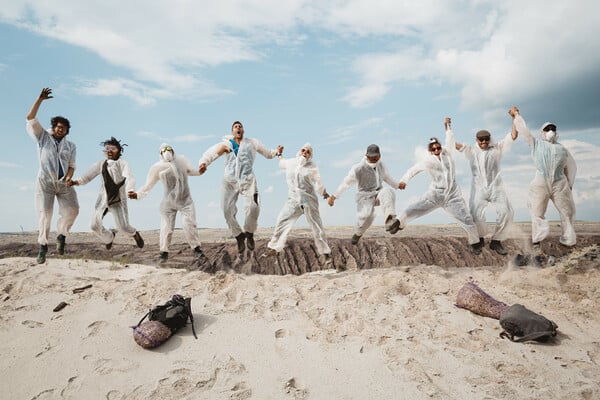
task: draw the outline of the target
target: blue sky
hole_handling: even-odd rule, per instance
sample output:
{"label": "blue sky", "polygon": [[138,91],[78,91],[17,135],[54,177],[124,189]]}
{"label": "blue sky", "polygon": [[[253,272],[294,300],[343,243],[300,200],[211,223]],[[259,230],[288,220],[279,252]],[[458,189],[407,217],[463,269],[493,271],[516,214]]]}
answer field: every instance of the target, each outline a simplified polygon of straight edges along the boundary
{"label": "blue sky", "polygon": [[[37,231],[33,194],[38,165],[36,147],[25,131],[25,115],[43,87],[51,87],[55,98],[44,102],[37,116],[46,128],[53,115],[66,115],[73,124],[69,138],[79,146],[76,177],[102,156],[100,142],[114,135],[128,145],[124,154],[134,170],[138,188],[143,185],[149,167],[158,160],[158,146],[165,141],[196,164],[203,152],[229,132],[233,121],[242,120],[248,137],[255,137],[270,147],[285,145],[284,155],[291,156],[306,142],[311,142],[326,186],[331,193],[372,142],[379,144],[390,172],[399,179],[414,162],[430,136],[443,137],[443,118],[450,115],[458,141],[472,144],[476,130],[488,128],[497,139],[510,131],[509,107],[517,104],[533,132],[549,119],[557,124],[561,142],[571,150],[579,166],[574,192],[579,220],[600,221],[597,203],[600,198],[600,56],[600,5],[592,0],[564,1],[335,1],[127,1],[79,2],[50,0],[20,1],[3,0],[0,9],[0,84],[5,150],[0,165],[1,232]],[[519,139],[503,162],[503,178],[518,221],[528,221],[527,189],[535,171],[525,142]],[[223,161],[218,159],[203,176],[190,178],[200,227],[225,227],[219,204]],[[272,227],[286,198],[287,186],[276,161],[258,157],[255,166],[262,204],[259,226]],[[141,230],[159,228],[158,206],[163,192],[160,183],[146,199],[129,203],[131,224]],[[331,208],[322,202],[321,211],[325,225],[352,225],[355,221],[354,191],[349,191]],[[73,230],[87,231],[100,183],[98,179],[78,189],[81,209]],[[413,178],[406,191],[396,191],[398,212],[421,195],[430,183],[427,174]],[[467,198],[471,178],[466,160],[457,155],[458,180]],[[443,223],[452,222],[441,209],[414,223]],[[557,213],[550,204],[547,216],[557,220]]]}

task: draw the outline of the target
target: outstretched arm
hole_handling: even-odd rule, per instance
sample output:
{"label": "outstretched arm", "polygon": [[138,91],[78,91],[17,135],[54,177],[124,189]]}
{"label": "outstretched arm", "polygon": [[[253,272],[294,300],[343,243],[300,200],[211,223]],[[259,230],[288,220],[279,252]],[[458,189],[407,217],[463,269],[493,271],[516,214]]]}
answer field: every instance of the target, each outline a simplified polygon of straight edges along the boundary
{"label": "outstretched arm", "polygon": [[224,153],[229,153],[230,149],[228,145],[224,143],[218,143],[218,144],[211,146],[202,156],[199,163],[199,168],[198,170],[201,175],[206,171],[208,166]]}
{"label": "outstretched arm", "polygon": [[45,100],[53,98],[52,94],[52,90],[49,88],[43,88],[40,94],[36,100],[33,104],[28,114],[27,115],[27,120],[31,120],[35,118],[36,118],[37,113],[42,102]]}
{"label": "outstretched arm", "polygon": [[531,133],[524,120],[520,114],[518,107],[514,106],[507,112],[513,119],[513,130],[516,132],[515,135],[519,134],[523,135],[523,136],[529,145],[533,145],[534,139]]}

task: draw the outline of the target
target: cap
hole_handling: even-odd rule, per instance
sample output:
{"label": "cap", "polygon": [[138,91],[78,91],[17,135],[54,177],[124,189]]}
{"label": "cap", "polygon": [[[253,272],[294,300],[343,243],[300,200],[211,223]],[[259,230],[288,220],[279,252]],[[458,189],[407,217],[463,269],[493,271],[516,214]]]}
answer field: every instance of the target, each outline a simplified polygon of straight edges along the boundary
{"label": "cap", "polygon": [[376,145],[376,144],[372,144],[367,147],[366,156],[371,157],[376,156],[381,156],[379,146]]}
{"label": "cap", "polygon": [[[555,124],[550,122],[546,122],[542,125],[541,130],[544,131],[548,130],[552,130],[556,131],[556,127],[557,128]],[[548,129],[548,127],[552,127],[555,129]]]}
{"label": "cap", "polygon": [[490,132],[486,130],[481,130],[476,133],[476,137],[477,139],[484,138],[490,138],[491,136]]}

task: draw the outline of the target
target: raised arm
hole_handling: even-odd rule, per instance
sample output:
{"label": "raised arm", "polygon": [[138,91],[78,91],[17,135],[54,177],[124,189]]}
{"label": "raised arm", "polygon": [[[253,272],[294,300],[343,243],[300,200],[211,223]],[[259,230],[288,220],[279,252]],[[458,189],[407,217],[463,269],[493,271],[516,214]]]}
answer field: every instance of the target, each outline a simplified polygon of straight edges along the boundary
{"label": "raised arm", "polygon": [[49,88],[43,88],[40,94],[31,107],[31,108],[26,116],[27,122],[26,128],[29,135],[33,137],[35,140],[39,140],[40,135],[43,131],[43,128],[36,118],[39,109],[43,101],[53,98],[52,94],[52,90]]}
{"label": "raised arm", "polygon": [[513,125],[516,132],[515,134],[521,134],[525,139],[529,145],[534,145],[534,139],[531,133],[524,120],[520,114],[518,107],[514,106],[507,112],[513,119]]}

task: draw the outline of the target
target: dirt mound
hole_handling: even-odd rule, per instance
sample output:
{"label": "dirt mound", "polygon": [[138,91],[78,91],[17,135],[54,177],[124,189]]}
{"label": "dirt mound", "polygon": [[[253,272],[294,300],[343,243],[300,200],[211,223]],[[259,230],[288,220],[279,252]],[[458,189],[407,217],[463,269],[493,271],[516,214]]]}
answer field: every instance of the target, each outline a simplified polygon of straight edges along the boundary
{"label": "dirt mound", "polygon": [[[528,240],[512,239],[502,242],[510,254],[502,256],[489,249],[487,240],[481,255],[473,255],[461,231],[420,230],[417,234],[390,236],[376,230],[362,238],[356,246],[350,243],[351,229],[335,228],[336,237],[330,237],[328,242],[332,250],[334,267],[351,270],[400,266],[437,265],[443,267],[505,266],[513,260],[516,254],[526,254],[531,251]],[[169,262],[163,266],[171,268],[201,269],[207,272],[226,271],[278,275],[293,274],[297,275],[326,268],[316,251],[313,241],[308,231],[300,229],[295,232],[284,251],[275,256],[265,258],[260,256],[265,252],[270,230],[263,230],[256,234],[256,250],[242,258],[238,256],[235,240],[228,238],[225,230],[203,230],[203,250],[213,265],[199,267],[194,264],[192,250],[177,237],[183,235],[181,231],[177,231],[169,255]],[[132,263],[158,266],[158,231],[142,232],[147,244],[144,249],[138,249],[131,238],[118,237],[111,250],[106,250],[91,233],[74,233],[68,238],[66,255],[59,256],[51,243],[48,257],[76,258],[106,260],[122,264]],[[36,257],[38,250],[35,233],[22,234],[0,234],[0,258],[15,257]],[[593,232],[578,235],[578,244],[572,249],[559,244],[557,235],[543,242],[542,251],[547,255],[559,259],[589,246],[600,245],[600,234]],[[594,259],[591,264],[597,264],[598,260]]]}

